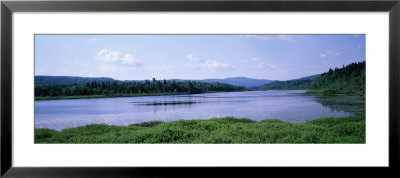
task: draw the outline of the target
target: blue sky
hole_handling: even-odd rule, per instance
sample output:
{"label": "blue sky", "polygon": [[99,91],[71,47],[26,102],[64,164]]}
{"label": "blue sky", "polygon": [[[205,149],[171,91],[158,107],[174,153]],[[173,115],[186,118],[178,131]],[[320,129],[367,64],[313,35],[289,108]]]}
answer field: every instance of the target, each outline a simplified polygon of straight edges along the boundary
{"label": "blue sky", "polygon": [[121,80],[166,79],[207,79],[211,78],[220,79],[230,77],[246,77],[259,79],[288,80],[325,72],[330,68],[341,67],[348,64],[365,60],[365,35],[35,35],[35,75],[70,76],[95,77],[109,77]]}

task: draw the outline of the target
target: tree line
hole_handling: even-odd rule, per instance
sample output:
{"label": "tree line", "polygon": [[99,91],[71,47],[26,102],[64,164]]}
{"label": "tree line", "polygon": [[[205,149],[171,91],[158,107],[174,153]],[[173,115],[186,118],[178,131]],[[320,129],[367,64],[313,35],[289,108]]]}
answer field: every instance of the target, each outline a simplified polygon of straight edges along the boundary
{"label": "tree line", "polygon": [[298,89],[317,90],[332,94],[336,93],[353,94],[357,94],[361,96],[365,96],[365,88],[366,83],[365,81],[366,69],[365,67],[367,62],[363,61],[350,64],[341,68],[329,69],[329,71],[321,74],[314,78],[305,78],[293,80],[283,81],[275,81],[265,85],[259,89],[263,90]]}
{"label": "tree line", "polygon": [[234,86],[229,84],[221,83],[211,83],[191,81],[175,81],[157,80],[153,77],[152,81],[146,80],[143,82],[100,82],[96,81],[79,84],[61,84],[51,85],[35,86],[35,97],[46,97],[69,96],[98,95],[130,95],[172,93],[170,94],[178,93],[193,94],[211,92],[220,92],[239,91],[243,91],[247,89],[242,86]]}
{"label": "tree line", "polygon": [[341,68],[330,69],[329,71],[322,74],[311,82],[310,89],[329,89],[334,91],[337,93],[355,93],[360,95],[365,96],[366,78],[366,65],[365,61],[361,62],[358,62],[350,64]]}
{"label": "tree line", "polygon": [[279,81],[275,81],[267,84],[261,87],[260,86],[260,90],[287,90],[292,89],[297,90],[302,89],[306,89],[310,88],[310,83],[311,85],[312,80],[300,80],[300,79],[298,80]]}

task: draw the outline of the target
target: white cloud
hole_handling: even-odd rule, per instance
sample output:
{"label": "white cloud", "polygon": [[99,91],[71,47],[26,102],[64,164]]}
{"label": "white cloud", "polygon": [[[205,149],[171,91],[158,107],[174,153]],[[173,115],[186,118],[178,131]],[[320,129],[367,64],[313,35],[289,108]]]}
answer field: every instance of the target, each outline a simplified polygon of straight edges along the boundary
{"label": "white cloud", "polygon": [[320,53],[320,58],[331,57],[329,56],[333,57],[337,57],[341,55],[340,53],[332,50],[329,50],[325,53]]}
{"label": "white cloud", "polygon": [[268,40],[272,39],[270,35],[242,35],[246,38],[250,38],[262,40]]}
{"label": "white cloud", "polygon": [[292,35],[237,35],[240,36],[250,39],[267,40],[277,39],[278,40],[290,41],[294,41],[294,39]]}
{"label": "white cloud", "polygon": [[123,54],[119,51],[112,51],[108,49],[103,49],[98,52],[98,53],[95,57],[95,59],[104,61],[109,62],[115,62],[119,60],[120,60],[120,59],[122,55]]}
{"label": "white cloud", "polygon": [[227,64],[222,62],[220,62],[213,60],[201,60],[201,59],[197,57],[192,54],[187,55],[188,60],[189,58],[190,63],[185,65],[188,67],[189,67],[197,69],[207,69],[211,70],[218,69],[226,69],[231,67]]}
{"label": "white cloud", "polygon": [[191,62],[198,62],[201,60],[197,57],[196,57],[192,54],[188,54],[187,57]]}
{"label": "white cloud", "polygon": [[203,67],[210,69],[226,68],[230,67],[229,66],[229,65],[225,63],[220,62],[212,60],[206,60],[200,65]]}
{"label": "white cloud", "polygon": [[138,66],[141,66],[143,64],[140,60],[135,58],[130,54],[125,54],[123,58],[122,58],[120,63],[123,64]]}
{"label": "white cloud", "polygon": [[273,65],[262,62],[259,62],[257,68],[261,69],[262,68],[273,68],[271,69],[278,67],[275,65]]}
{"label": "white cloud", "polygon": [[140,60],[134,57],[131,54],[127,53],[123,54],[122,52],[118,51],[114,51],[107,49],[101,49],[95,57],[95,59],[110,63],[117,63],[123,65],[138,66],[142,66],[143,64],[144,63]]}
{"label": "white cloud", "polygon": [[294,37],[293,39],[292,35],[277,35],[277,37],[279,40],[290,41],[294,41]]}
{"label": "white cloud", "polygon": [[[269,64],[263,61],[258,58],[255,57],[250,60],[252,61],[251,65],[256,66],[256,68],[260,69],[265,68],[270,68],[270,69],[278,67],[275,65]],[[246,61],[248,61],[247,59]]]}
{"label": "white cloud", "polygon": [[96,38],[92,37],[94,38],[89,38],[89,41],[92,42],[96,42]]}

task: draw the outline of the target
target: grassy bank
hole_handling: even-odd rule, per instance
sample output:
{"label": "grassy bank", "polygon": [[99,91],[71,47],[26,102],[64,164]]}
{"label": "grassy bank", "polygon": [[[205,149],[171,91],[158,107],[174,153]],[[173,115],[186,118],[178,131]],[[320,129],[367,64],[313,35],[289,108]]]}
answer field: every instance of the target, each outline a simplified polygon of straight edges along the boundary
{"label": "grassy bank", "polygon": [[35,129],[35,143],[365,143],[365,115],[361,115],[339,118],[323,118],[302,123],[292,123],[275,120],[265,120],[257,122],[247,119],[238,119],[230,117],[218,118],[207,120],[183,120],[167,122],[154,121],[126,126],[93,125],[89,125],[63,130],[60,132],[48,129]]}

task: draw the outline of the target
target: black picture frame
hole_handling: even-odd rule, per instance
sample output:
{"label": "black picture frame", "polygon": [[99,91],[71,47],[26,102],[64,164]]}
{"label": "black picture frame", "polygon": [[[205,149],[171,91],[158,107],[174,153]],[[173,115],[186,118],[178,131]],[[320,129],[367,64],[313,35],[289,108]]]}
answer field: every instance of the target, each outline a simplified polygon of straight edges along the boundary
{"label": "black picture frame", "polygon": [[[40,168],[27,168],[13,167],[12,162],[12,65],[12,24],[13,12],[108,12],[145,11],[176,12],[194,11],[208,12],[223,11],[227,12],[248,11],[258,12],[269,11],[277,12],[284,11],[307,12],[317,11],[326,12],[389,12],[389,119],[389,167],[363,168],[341,168],[353,172],[386,171],[391,172],[399,169],[399,151],[400,127],[399,123],[400,115],[400,87],[399,83],[400,79],[400,0],[364,0],[360,1],[354,0],[349,1],[333,0],[310,0],[292,1],[288,0],[236,1],[140,1],[108,1],[1,1],[1,8],[1,106],[1,176],[8,177],[129,177],[134,176],[138,177],[149,176],[178,176],[185,172],[189,176],[207,175],[216,173],[231,174],[242,172],[245,168],[236,168],[222,167],[216,168],[208,167],[196,168],[188,167],[184,168],[150,167],[70,167],[56,168],[52,167]],[[267,168],[269,172],[274,168],[278,173],[285,174],[292,172],[276,167],[247,168],[246,171],[247,175],[261,173],[265,174]],[[298,173],[309,173],[311,169],[301,169],[291,167]],[[342,171],[329,171],[329,175],[340,175]],[[331,169],[329,168],[316,168],[320,169]]]}

